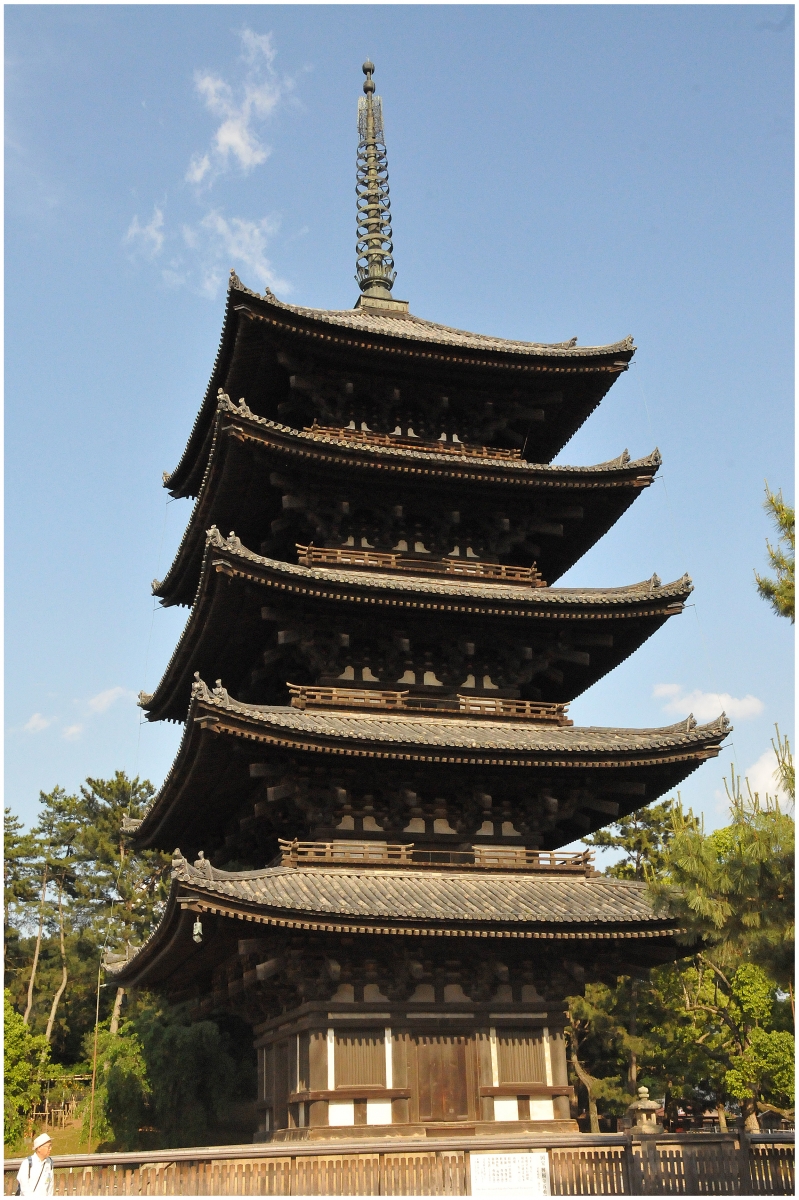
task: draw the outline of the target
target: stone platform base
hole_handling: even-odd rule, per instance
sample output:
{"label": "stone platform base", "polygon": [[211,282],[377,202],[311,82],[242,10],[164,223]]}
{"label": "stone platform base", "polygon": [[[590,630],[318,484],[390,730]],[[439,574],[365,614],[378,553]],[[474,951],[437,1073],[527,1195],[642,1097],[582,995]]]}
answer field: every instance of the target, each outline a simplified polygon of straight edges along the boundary
{"label": "stone platform base", "polygon": [[257,1143],[272,1143],[318,1141],[344,1143],[375,1138],[384,1140],[410,1138],[431,1139],[446,1137],[512,1137],[527,1134],[552,1135],[566,1135],[580,1132],[577,1122],[570,1119],[545,1121],[478,1122],[452,1122],[417,1124],[363,1125],[340,1127],[321,1126],[278,1130],[271,1133],[258,1131],[252,1139]]}

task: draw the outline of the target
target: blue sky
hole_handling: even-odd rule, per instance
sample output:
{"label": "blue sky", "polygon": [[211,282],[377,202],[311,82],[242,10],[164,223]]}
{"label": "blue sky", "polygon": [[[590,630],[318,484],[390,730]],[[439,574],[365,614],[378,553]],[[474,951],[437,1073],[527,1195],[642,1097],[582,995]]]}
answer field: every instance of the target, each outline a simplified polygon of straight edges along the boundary
{"label": "blue sky", "polygon": [[39,791],[124,769],[161,782],[178,746],[180,727],[141,725],[134,695],[154,687],[185,622],[186,611],[153,609],[149,581],[165,573],[190,512],[188,501],[167,503],[160,476],[179,459],[214,363],[230,267],[250,286],[302,305],[341,309],[354,304],[356,106],[364,57],[372,56],[385,109],[399,295],[420,317],[510,338],[603,344],[634,333],[639,348],[631,368],[559,458],[580,465],[661,448],[663,476],[562,582],[600,587],[691,573],[695,604],[571,708],[579,724],[650,726],[672,723],[692,710],[703,721],[725,707],[736,725],[728,751],[688,780],[682,795],[714,825],[724,820],[721,779],[730,764],[768,786],[773,723],[792,728],[792,627],[756,596],[752,570],[765,568],[764,479],[793,499],[793,10],[785,6],[58,6],[6,7],[6,804],[32,820]]}

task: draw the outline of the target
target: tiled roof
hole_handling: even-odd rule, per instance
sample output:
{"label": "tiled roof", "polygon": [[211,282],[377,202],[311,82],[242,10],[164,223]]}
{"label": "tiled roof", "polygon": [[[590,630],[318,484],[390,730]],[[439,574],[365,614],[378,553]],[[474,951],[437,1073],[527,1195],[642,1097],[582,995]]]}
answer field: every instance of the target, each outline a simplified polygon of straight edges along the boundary
{"label": "tiled roof", "polygon": [[519,722],[412,715],[394,712],[298,710],[290,707],[249,705],[233,701],[221,685],[211,690],[199,679],[192,689],[193,700],[219,712],[242,717],[275,733],[280,731],[312,738],[330,738],[356,745],[365,743],[404,746],[577,755],[588,753],[641,753],[693,747],[725,737],[731,728],[724,713],[713,722],[699,726],[692,717],[670,726],[651,729],[620,729],[600,727],[555,727]]}
{"label": "tiled roof", "polygon": [[530,462],[522,458],[518,459],[459,455],[439,450],[428,444],[417,449],[401,445],[385,445],[348,438],[346,428],[339,433],[312,429],[298,430],[255,414],[242,398],[237,405],[226,394],[219,392],[218,408],[221,413],[229,413],[282,436],[307,444],[327,445],[371,458],[431,461],[449,468],[452,472],[488,468],[499,476],[509,472],[533,473],[543,477],[565,475],[579,477],[623,471],[632,476],[637,471],[655,473],[662,461],[659,449],[640,459],[632,460],[626,448],[617,458],[588,466],[573,466],[565,464],[543,464]]}
{"label": "tiled roof", "polygon": [[533,588],[528,585],[502,582],[489,582],[461,577],[444,578],[426,575],[401,575],[372,570],[344,569],[332,567],[308,567],[267,558],[247,549],[233,533],[225,539],[215,526],[208,530],[206,560],[213,562],[213,552],[218,551],[286,578],[304,582],[366,588],[370,590],[469,599],[499,601],[545,607],[568,605],[628,606],[636,602],[659,601],[686,596],[693,588],[688,574],[668,584],[662,584],[657,576],[634,584],[613,588]]}
{"label": "tiled roof", "polygon": [[461,330],[423,319],[410,313],[384,312],[366,309],[322,310],[287,304],[280,301],[267,289],[263,296],[244,287],[236,276],[231,276],[231,289],[251,296],[278,313],[348,330],[410,341],[432,343],[438,345],[519,355],[573,359],[618,354],[628,355],[635,349],[632,336],[608,345],[593,347],[576,347],[576,338],[553,344],[510,340]]}
{"label": "tiled roof", "polygon": [[505,875],[489,872],[426,872],[396,869],[285,867],[230,873],[212,869],[198,870],[176,854],[172,872],[178,881],[209,896],[223,897],[243,904],[302,913],[377,920],[444,921],[523,924],[604,925],[664,921],[655,917],[644,883],[617,881],[603,876]]}

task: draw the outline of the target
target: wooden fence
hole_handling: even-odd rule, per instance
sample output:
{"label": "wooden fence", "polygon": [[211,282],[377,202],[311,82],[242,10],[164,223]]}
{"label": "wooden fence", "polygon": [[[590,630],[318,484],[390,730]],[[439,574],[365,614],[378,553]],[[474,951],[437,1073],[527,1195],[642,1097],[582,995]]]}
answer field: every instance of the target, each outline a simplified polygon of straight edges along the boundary
{"label": "wooden fence", "polygon": [[[548,1151],[551,1195],[794,1195],[794,1147],[792,1134],[750,1135],[698,1133],[633,1139],[630,1134],[447,1138],[430,1140],[390,1139],[319,1143],[278,1143],[163,1151],[55,1156],[55,1195],[111,1196],[180,1195],[257,1195],[276,1196],[356,1195],[471,1196],[470,1155],[481,1152],[525,1153],[531,1150]],[[20,1159],[5,1161],[5,1194],[13,1193]]]}

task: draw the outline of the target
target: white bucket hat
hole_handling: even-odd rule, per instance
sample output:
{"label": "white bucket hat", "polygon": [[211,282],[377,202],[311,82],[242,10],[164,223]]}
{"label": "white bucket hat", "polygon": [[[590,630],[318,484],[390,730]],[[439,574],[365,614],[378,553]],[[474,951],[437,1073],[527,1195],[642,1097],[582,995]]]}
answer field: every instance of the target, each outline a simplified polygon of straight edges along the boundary
{"label": "white bucket hat", "polygon": [[33,1149],[36,1150],[40,1147],[51,1142],[52,1140],[50,1135],[46,1133],[42,1133],[36,1137],[33,1142]]}

